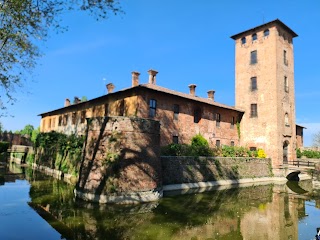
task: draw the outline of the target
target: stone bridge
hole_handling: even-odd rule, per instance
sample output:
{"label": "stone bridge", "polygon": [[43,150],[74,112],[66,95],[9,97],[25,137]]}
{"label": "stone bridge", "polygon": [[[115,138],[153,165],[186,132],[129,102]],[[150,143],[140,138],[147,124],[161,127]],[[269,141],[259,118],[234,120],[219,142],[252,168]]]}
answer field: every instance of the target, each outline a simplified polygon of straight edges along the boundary
{"label": "stone bridge", "polygon": [[305,177],[308,173],[309,176],[310,174],[312,175],[315,169],[315,163],[313,162],[297,160],[295,161],[293,161],[288,164],[285,164],[280,167],[279,170],[281,169],[283,173],[283,174],[288,180],[299,181],[301,176],[304,175]]}

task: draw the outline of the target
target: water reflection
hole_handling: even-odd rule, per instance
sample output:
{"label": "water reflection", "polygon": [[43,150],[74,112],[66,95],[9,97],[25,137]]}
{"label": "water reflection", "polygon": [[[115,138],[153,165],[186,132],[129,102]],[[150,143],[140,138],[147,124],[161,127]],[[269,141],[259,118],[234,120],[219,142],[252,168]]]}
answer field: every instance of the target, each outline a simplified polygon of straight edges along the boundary
{"label": "water reflection", "polygon": [[[305,207],[318,196],[315,191],[305,191],[310,189],[310,183],[305,183],[282,185],[268,185],[207,192],[205,193],[174,196],[169,196],[156,203],[133,205],[135,206],[103,205],[92,204],[74,199],[72,186],[27,169],[23,172],[30,183],[30,199],[29,206],[33,209],[66,239],[194,239],[233,239],[255,239],[311,239],[315,236],[316,228],[311,231],[302,227],[300,223],[308,221],[308,215]],[[312,211],[319,212],[314,206]]]}

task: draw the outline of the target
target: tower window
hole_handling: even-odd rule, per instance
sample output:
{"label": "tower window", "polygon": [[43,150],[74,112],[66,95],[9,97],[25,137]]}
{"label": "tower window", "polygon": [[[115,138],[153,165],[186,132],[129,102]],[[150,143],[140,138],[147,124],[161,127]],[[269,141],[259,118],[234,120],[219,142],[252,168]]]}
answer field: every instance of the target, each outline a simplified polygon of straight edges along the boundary
{"label": "tower window", "polygon": [[151,118],[155,117],[156,113],[157,101],[154,99],[150,99],[149,104],[149,117],[153,117]]}
{"label": "tower window", "polygon": [[250,58],[250,64],[256,64],[257,62],[257,51],[255,50],[256,51],[251,51]]}
{"label": "tower window", "polygon": [[289,123],[289,118],[288,113],[285,113],[285,126],[288,126],[286,127],[290,126]]}
{"label": "tower window", "polygon": [[253,41],[257,40],[257,34],[255,33],[253,34],[252,35],[252,41]]}
{"label": "tower window", "polygon": [[257,111],[257,104],[251,104],[250,118],[251,117],[257,117],[258,116]]}
{"label": "tower window", "polygon": [[284,65],[285,63],[286,67],[288,64],[287,53],[285,49],[283,52]]}
{"label": "tower window", "polygon": [[252,77],[251,80],[251,91],[253,91],[257,90],[257,78],[256,77]]}
{"label": "tower window", "polygon": [[173,106],[174,116],[174,120],[178,120],[179,112],[179,105],[175,104]]}
{"label": "tower window", "polygon": [[288,94],[289,90],[288,80],[286,76],[284,76],[284,88],[285,92],[287,92]]}
{"label": "tower window", "polygon": [[264,37],[270,36],[269,35],[270,32],[269,29],[266,29],[264,32]]}
{"label": "tower window", "polygon": [[199,123],[199,122],[201,119],[201,109],[199,108],[195,108],[194,111],[194,123]]}
{"label": "tower window", "polygon": [[218,113],[216,113],[216,126],[219,127],[220,127],[221,115]]}
{"label": "tower window", "polygon": [[241,38],[241,44],[245,44],[246,42],[246,37],[242,37],[244,38]]}
{"label": "tower window", "polygon": [[220,144],[220,140],[216,140],[216,147],[220,147],[221,143]]}

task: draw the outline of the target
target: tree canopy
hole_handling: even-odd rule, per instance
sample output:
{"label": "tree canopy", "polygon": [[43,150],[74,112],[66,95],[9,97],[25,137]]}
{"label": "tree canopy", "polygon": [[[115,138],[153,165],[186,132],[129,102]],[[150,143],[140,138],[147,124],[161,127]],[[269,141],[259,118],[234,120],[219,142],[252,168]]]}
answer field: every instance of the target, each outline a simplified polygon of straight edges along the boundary
{"label": "tree canopy", "polygon": [[98,20],[107,18],[112,13],[116,14],[121,12],[118,0],[0,0],[0,62],[0,108],[5,110],[7,103],[13,103],[15,99],[12,93],[18,88],[22,86],[27,74],[30,73],[35,66],[37,58],[41,56],[38,45],[40,41],[44,41],[48,36],[49,29],[54,29],[58,32],[63,31],[65,28],[60,24],[61,20],[61,14],[67,11],[74,11],[78,10],[87,12]]}

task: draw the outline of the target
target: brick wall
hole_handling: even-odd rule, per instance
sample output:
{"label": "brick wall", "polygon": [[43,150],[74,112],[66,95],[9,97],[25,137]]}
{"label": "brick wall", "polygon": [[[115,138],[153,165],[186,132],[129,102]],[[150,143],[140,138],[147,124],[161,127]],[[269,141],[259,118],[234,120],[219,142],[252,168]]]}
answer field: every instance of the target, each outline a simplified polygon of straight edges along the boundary
{"label": "brick wall", "polygon": [[247,178],[272,177],[271,159],[247,158],[233,158],[211,157],[161,157],[163,180],[164,185],[170,184],[191,183],[222,180]]}
{"label": "brick wall", "polygon": [[159,154],[159,124],[157,121],[139,118],[117,117],[108,117],[104,118],[91,118],[88,123],[86,144],[84,157],[79,176],[79,181],[77,185],[77,190],[86,193],[92,193],[97,195],[106,194],[120,194],[131,192],[140,192],[153,190],[161,187],[161,170]]}

